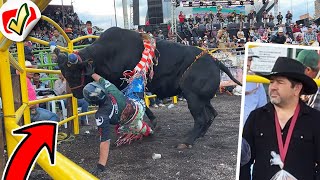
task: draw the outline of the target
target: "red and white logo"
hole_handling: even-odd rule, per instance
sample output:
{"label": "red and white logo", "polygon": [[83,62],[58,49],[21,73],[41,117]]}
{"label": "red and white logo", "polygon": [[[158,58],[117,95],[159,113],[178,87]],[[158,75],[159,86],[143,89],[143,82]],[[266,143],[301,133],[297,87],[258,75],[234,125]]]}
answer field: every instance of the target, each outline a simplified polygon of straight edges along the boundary
{"label": "red and white logo", "polygon": [[40,19],[41,17],[41,13],[39,9],[32,1],[26,0],[10,0],[5,3],[0,9],[0,30],[3,35],[9,39],[13,41],[20,42],[24,40],[28,35]]}

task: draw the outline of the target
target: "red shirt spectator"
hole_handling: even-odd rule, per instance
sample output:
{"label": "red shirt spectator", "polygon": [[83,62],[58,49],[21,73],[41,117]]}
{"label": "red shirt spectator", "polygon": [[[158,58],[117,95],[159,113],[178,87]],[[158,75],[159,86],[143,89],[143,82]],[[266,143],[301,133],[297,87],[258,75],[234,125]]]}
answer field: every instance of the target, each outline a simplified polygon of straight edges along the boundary
{"label": "red shirt spectator", "polygon": [[182,11],[180,11],[179,17],[178,15],[179,21],[180,23],[184,23],[185,20],[185,16],[184,16]]}
{"label": "red shirt spectator", "polygon": [[294,33],[301,32],[301,29],[295,25],[292,29],[293,34]]}

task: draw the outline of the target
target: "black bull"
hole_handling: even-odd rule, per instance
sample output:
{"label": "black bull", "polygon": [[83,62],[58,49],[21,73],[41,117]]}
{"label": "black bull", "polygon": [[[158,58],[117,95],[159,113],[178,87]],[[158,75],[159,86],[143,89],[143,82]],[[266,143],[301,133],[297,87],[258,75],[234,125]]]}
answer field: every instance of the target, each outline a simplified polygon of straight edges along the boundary
{"label": "black bull", "polygon": [[[154,66],[154,76],[151,82],[148,82],[147,89],[161,98],[174,96],[182,92],[188,103],[188,107],[194,119],[194,127],[185,140],[185,145],[192,145],[197,138],[204,136],[217,114],[210,101],[219,88],[220,80],[220,70],[226,72],[237,84],[242,85],[231,74],[224,64],[213,59],[210,55],[206,54],[195,62],[195,57],[203,51],[195,47],[187,46],[163,40],[159,40],[155,45],[160,55],[157,66]],[[100,38],[91,45],[90,45],[78,52],[83,62],[73,65],[68,64],[66,55],[59,54],[58,59],[58,63],[61,70],[68,82],[74,96],[78,98],[82,98],[82,88],[93,79],[85,74],[88,69],[90,60],[95,68],[95,72],[111,82],[121,89],[123,73],[126,70],[133,70],[141,58],[144,48],[141,34],[136,32],[119,28],[113,27],[101,34]]]}

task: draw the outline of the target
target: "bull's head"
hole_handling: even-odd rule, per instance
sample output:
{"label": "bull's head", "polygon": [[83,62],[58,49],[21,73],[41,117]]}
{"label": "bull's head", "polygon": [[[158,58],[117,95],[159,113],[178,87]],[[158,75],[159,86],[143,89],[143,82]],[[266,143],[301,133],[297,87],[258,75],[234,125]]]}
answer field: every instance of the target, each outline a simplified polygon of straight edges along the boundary
{"label": "bull's head", "polygon": [[70,59],[66,53],[61,53],[59,49],[57,47],[54,51],[58,58],[58,65],[63,75],[66,79],[73,94],[76,98],[83,98],[83,94],[82,91],[85,85],[93,81],[90,71],[92,71],[93,65],[93,61],[89,59],[90,60],[83,60],[79,57],[81,56],[76,56],[77,59]]}

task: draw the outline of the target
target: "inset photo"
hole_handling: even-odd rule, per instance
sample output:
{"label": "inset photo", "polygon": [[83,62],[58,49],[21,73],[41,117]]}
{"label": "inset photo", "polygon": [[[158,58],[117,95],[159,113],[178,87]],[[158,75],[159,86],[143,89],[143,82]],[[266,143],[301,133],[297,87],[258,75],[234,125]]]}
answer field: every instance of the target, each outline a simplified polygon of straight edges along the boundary
{"label": "inset photo", "polygon": [[244,73],[246,78],[243,89],[240,129],[239,144],[237,177],[241,180],[291,180],[302,179],[315,180],[320,179],[320,114],[319,75],[320,63],[319,48],[289,45],[252,43],[246,43]]}

